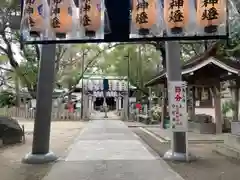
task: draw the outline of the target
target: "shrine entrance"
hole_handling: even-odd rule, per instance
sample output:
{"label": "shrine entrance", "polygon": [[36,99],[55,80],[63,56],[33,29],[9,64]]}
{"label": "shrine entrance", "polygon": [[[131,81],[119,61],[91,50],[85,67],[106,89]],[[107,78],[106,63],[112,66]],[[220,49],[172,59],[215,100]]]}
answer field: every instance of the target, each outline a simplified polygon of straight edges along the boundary
{"label": "shrine entrance", "polygon": [[[104,98],[105,96],[108,109],[109,111],[113,111],[117,110],[119,113],[123,109],[127,107],[126,103],[124,105],[124,99],[125,97],[125,102],[127,102],[127,100],[126,95],[129,90],[129,95],[127,96],[131,96],[136,89],[136,87],[135,87],[130,84],[128,85],[127,77],[114,76],[92,75],[84,75],[84,77],[78,83],[74,92],[75,94],[79,93],[79,96],[84,97],[80,100],[82,100],[83,105],[82,109],[84,117],[88,117],[93,111],[102,111],[103,113]],[[104,79],[108,79],[109,87],[108,91],[104,95],[103,82]]]}
{"label": "shrine entrance", "polygon": [[[116,102],[114,97],[106,97],[106,102],[109,109],[110,110],[116,110]],[[101,106],[102,107],[104,102],[104,98],[102,97],[97,97],[94,103],[94,109],[97,110],[101,110]]]}

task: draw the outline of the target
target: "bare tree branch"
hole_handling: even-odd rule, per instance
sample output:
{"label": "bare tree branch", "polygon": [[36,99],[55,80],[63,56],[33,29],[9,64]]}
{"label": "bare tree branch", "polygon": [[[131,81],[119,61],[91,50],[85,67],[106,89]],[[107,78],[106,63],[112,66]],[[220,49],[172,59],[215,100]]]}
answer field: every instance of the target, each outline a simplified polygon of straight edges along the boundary
{"label": "bare tree branch", "polygon": [[1,46],[0,45],[0,50],[7,55],[8,53],[6,49]]}
{"label": "bare tree branch", "polygon": [[5,71],[14,72],[12,69],[5,68],[0,66],[0,69]]}
{"label": "bare tree branch", "polygon": [[91,66],[92,64],[97,58],[98,57],[104,52],[109,49],[113,48],[119,45],[120,44],[115,44],[113,45],[109,45],[105,48],[99,51],[98,52],[91,60],[89,60],[85,68],[84,67],[84,71],[81,74],[76,80],[76,84],[71,87],[68,92],[64,93],[57,98],[59,98],[64,97],[70,94],[75,91],[79,81],[83,78],[84,73],[86,72],[89,67],[93,67]]}
{"label": "bare tree branch", "polygon": [[38,62],[40,59],[40,50],[38,45],[36,44],[34,45],[35,49]]}
{"label": "bare tree branch", "polygon": [[136,87],[136,90],[138,90],[142,92],[143,94],[148,96],[150,94],[147,92],[139,86],[138,85],[138,84],[134,82],[131,78],[130,76],[129,79],[129,80],[134,87]]}

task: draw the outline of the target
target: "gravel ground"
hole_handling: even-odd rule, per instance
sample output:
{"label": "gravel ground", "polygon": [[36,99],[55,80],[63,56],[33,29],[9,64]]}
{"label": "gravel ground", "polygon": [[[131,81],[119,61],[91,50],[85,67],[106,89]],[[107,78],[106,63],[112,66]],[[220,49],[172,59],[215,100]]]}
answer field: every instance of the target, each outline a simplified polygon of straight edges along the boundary
{"label": "gravel ground", "polygon": [[[173,169],[175,171],[181,175],[185,180],[235,180],[239,179],[240,175],[240,171],[239,167],[240,165],[240,161],[230,159],[215,153],[212,151],[215,145],[213,144],[190,144],[189,147],[191,152],[198,157],[197,161],[189,163],[171,162],[167,162]],[[170,148],[170,145],[165,143],[161,143],[157,140],[151,136],[144,132],[138,128],[132,128],[135,133],[147,144],[156,152],[162,157],[165,152]]]}
{"label": "gravel ground", "polygon": [[[2,148],[0,150],[0,170],[1,180],[40,180],[48,173],[51,168],[53,164],[36,165],[32,165],[22,164],[21,161],[22,157],[31,150],[32,140],[33,122],[29,121],[21,121],[20,124],[24,124],[26,132],[26,144],[19,144]],[[51,142],[50,146],[52,151],[61,158],[67,155],[67,151],[69,147],[73,142],[76,137],[81,130],[84,125],[84,122],[52,122],[51,138]]]}

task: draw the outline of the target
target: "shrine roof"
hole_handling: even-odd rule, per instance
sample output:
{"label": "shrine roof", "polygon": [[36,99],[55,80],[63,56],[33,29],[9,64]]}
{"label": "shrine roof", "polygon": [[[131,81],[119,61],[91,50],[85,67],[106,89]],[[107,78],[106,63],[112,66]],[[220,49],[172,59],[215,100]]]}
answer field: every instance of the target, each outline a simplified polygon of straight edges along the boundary
{"label": "shrine roof", "polygon": [[[236,60],[230,59],[231,58],[222,60],[218,59],[215,57],[217,44],[215,44],[211,47],[205,52],[197,56],[195,56],[186,62],[182,64],[182,75],[186,75],[194,72],[201,69],[210,64],[214,65],[233,74],[238,75],[240,75],[240,62]],[[152,86],[163,83],[166,79],[166,71],[164,70],[162,70],[158,75],[154,77],[144,85],[147,87],[148,86]]]}

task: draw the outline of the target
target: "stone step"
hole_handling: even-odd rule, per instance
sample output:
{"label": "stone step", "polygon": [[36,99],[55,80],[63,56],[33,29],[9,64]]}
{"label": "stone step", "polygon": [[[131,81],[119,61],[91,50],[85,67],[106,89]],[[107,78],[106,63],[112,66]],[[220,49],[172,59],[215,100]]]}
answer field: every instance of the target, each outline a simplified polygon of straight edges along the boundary
{"label": "stone step", "polygon": [[239,149],[240,151],[240,136],[238,135],[229,134],[225,134],[224,137],[224,144],[230,147],[232,147],[236,149]]}
{"label": "stone step", "polygon": [[222,155],[236,159],[240,160],[240,149],[237,149],[229,146],[225,144],[216,144],[216,148],[213,151]]}
{"label": "stone step", "polygon": [[[191,144],[211,144],[220,143],[224,143],[224,140],[220,139],[188,139],[188,143]],[[145,128],[146,131],[148,131],[158,137],[162,139],[166,142],[169,143],[171,142],[171,138],[169,137],[164,136],[166,137],[164,137],[155,132],[152,131]],[[148,127],[150,127],[149,124]]]}

